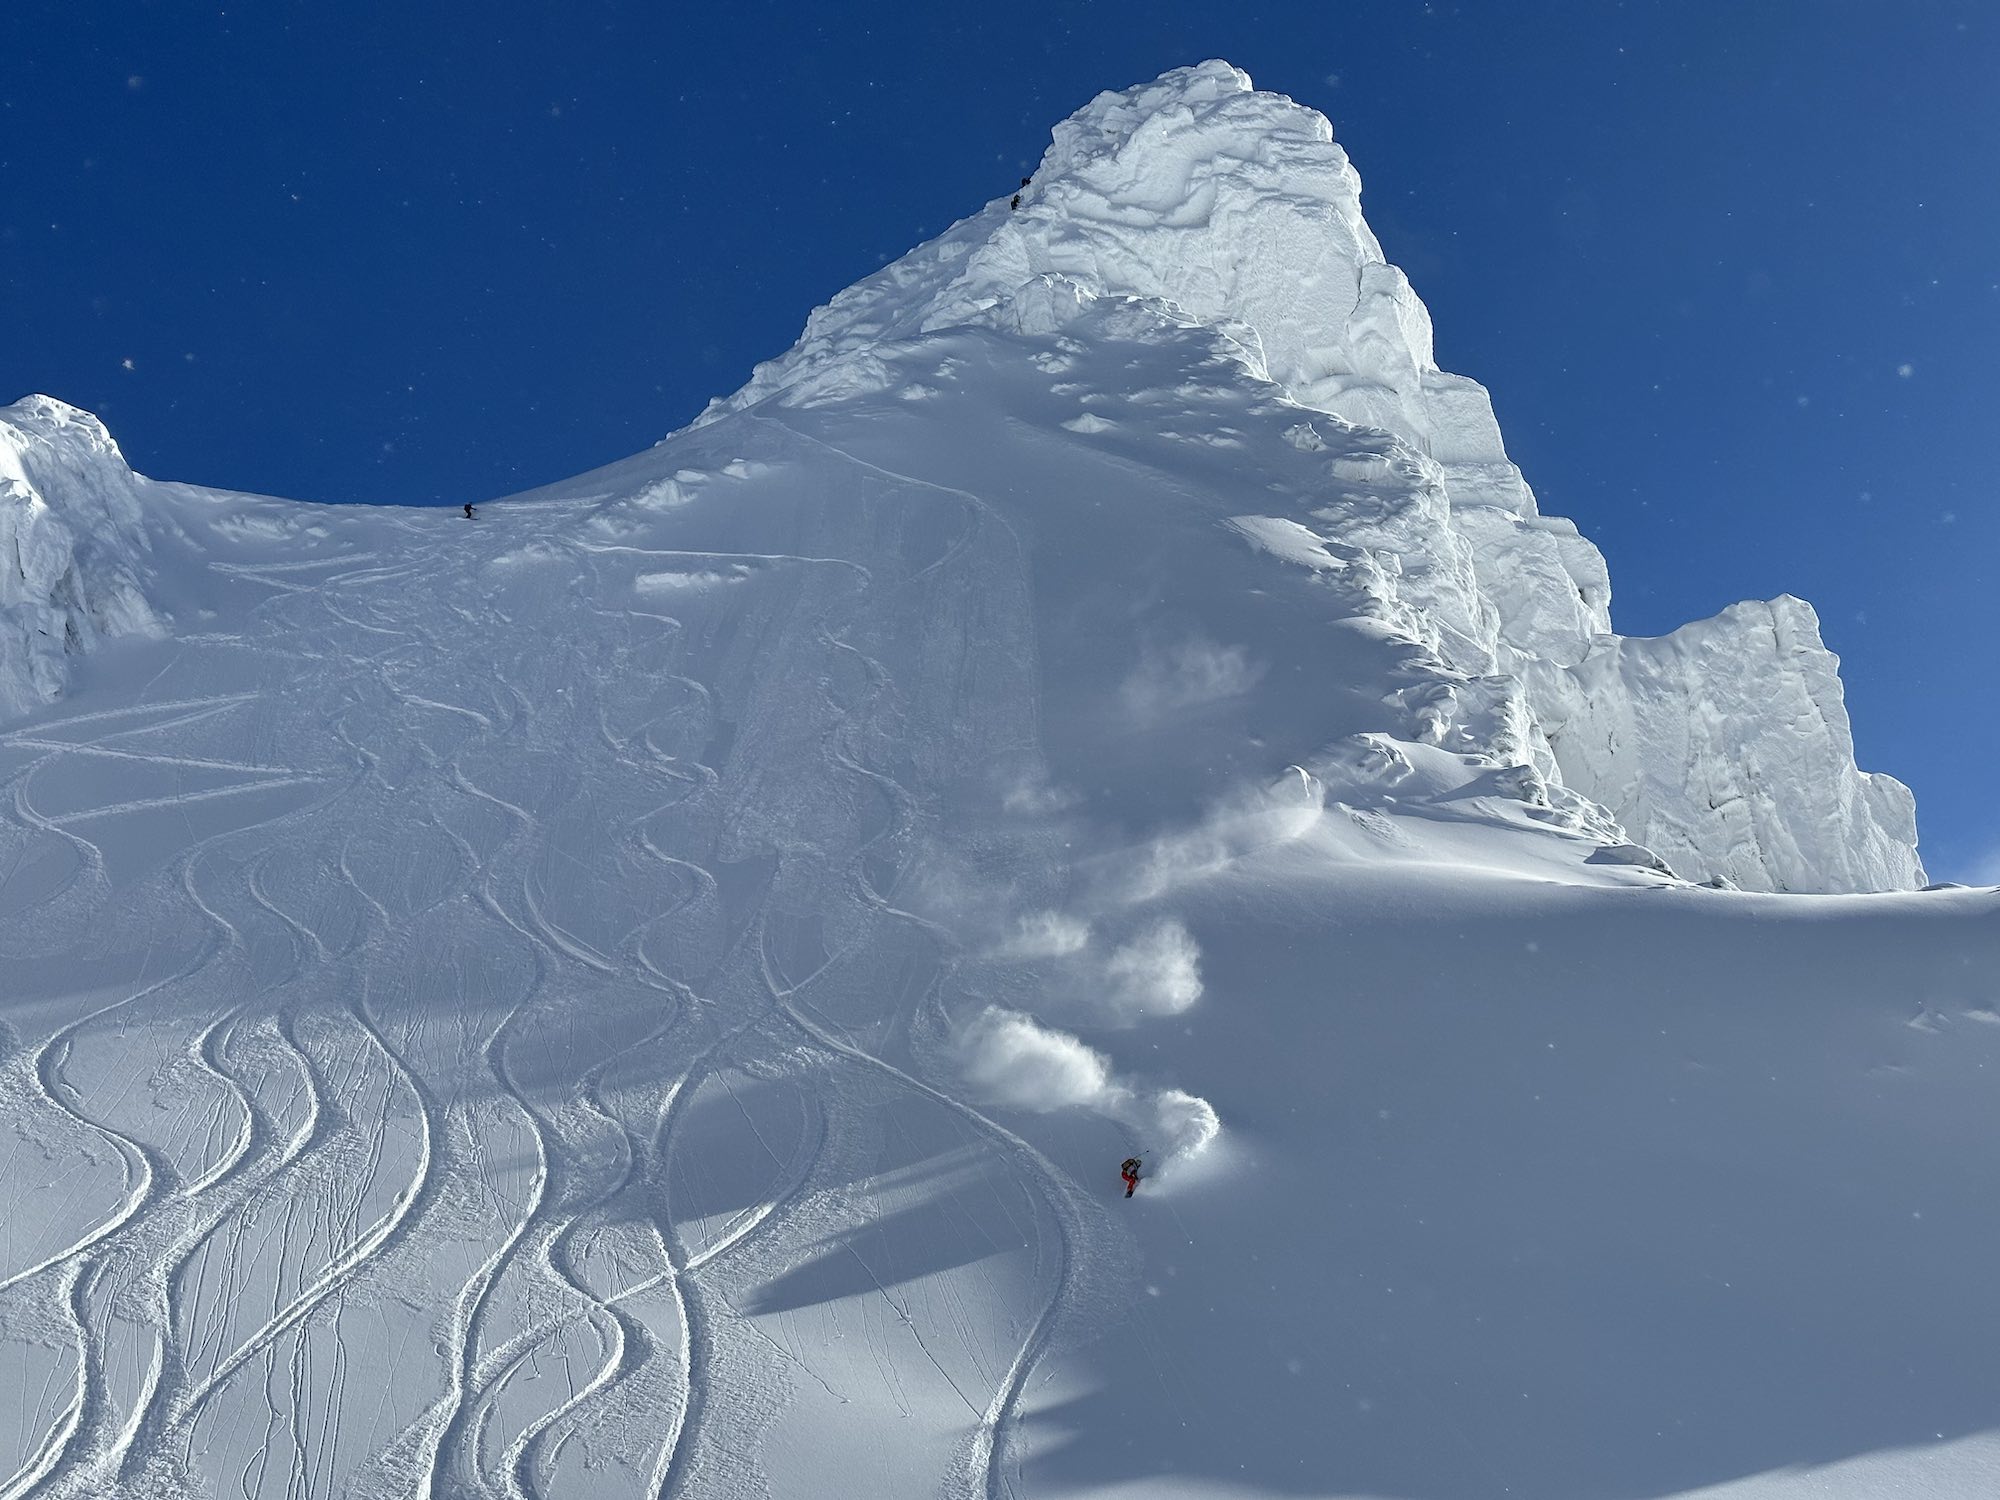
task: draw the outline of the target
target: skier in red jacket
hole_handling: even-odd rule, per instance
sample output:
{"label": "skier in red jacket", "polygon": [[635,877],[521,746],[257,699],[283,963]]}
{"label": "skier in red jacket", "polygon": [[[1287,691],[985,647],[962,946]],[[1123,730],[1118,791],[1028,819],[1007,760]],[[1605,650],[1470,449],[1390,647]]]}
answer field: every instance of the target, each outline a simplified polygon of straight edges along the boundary
{"label": "skier in red jacket", "polygon": [[1139,1157],[1130,1157],[1121,1164],[1121,1176],[1125,1186],[1125,1196],[1129,1199],[1133,1194],[1139,1182],[1142,1163]]}

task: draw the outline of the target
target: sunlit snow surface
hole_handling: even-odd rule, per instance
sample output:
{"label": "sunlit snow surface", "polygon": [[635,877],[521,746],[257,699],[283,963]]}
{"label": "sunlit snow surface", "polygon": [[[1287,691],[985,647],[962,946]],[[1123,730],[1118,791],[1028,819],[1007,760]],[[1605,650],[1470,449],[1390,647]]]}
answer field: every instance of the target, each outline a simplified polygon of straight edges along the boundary
{"label": "sunlit snow surface", "polygon": [[[1827,892],[1921,887],[1912,794],[1892,777],[1858,771],[1837,671],[1811,608],[1798,599],[1742,604],[1653,641],[1613,636],[1606,561],[1569,520],[1541,515],[1531,488],[1508,456],[1485,388],[1435,365],[1430,315],[1401,270],[1387,262],[1361,211],[1361,181],[1323,114],[1253,86],[1241,70],[1214,60],[1096,99],[1056,126],[1051,146],[1019,198],[1000,198],[814,310],[799,341],[703,419],[773,398],[820,405],[879,389],[896,378],[894,350],[923,333],[975,325],[1048,339],[1035,356],[1054,394],[1077,394],[1079,408],[1058,419],[1068,432],[1197,438],[1235,451],[1246,502],[1258,497],[1262,454],[1227,424],[1203,433],[1164,425],[1158,395],[1114,372],[1099,384],[1063,378],[1080,343],[1155,338],[1172,326],[1206,329],[1227,382],[1264,381],[1308,418],[1284,430],[1285,441],[1321,460],[1280,486],[1318,537],[1277,549],[1324,571],[1349,570],[1350,593],[1444,669],[1407,686],[1429,715],[1414,736],[1487,755],[1595,802],[1682,874],[1752,889]],[[1219,384],[1214,367],[1194,387]]]}
{"label": "sunlit snow surface", "polygon": [[[1605,808],[1538,770],[1518,681],[1453,666],[1480,620],[1467,536],[1498,546],[1521,608],[1590,574],[1573,535],[1490,515],[1452,531],[1436,458],[1287,396],[1230,335],[1167,306],[1045,290],[1035,316],[905,335],[761,389],[641,457],[462,518],[457,513],[313,507],[137,480],[81,414],[38,405],[9,523],[42,538],[41,593],[3,600],[22,638],[77,620],[78,640],[14,682],[27,711],[0,724],[0,1496],[1344,1497],[1745,1500],[1985,1493],[1995,1473],[2000,900],[1992,891],[1782,898],[1689,887],[1656,870]],[[1683,693],[1726,625],[1630,657],[1673,689],[1612,726],[1607,775],[1680,703],[1707,735],[1752,709],[1749,692]],[[1813,686],[1772,735],[1831,746],[1816,643],[1769,632]],[[1827,829],[1755,776],[1754,840]],[[1127,1202],[1116,1165],[1139,1150],[1149,1174]]]}
{"label": "sunlit snow surface", "polygon": [[[1271,774],[1402,710],[1371,691],[1405,648],[1337,607],[1315,573],[1243,542],[1197,442],[1172,471],[1052,419],[1066,407],[993,337],[967,334],[924,349],[935,397],[736,415],[545,497],[457,513],[329,509],[154,488],[181,548],[160,570],[214,613],[169,641],[98,654],[73,695],[4,731],[5,1084],[4,1463],[19,1494],[977,1494],[1654,1495],[1897,1447],[1896,1474],[1989,1424],[1995,1213],[1996,909],[1991,894],[1773,899],[1691,889],[1622,863],[1439,750],[1363,805],[1330,796],[1339,765]],[[1116,1161],[1149,1147],[1161,1169],[1130,1204],[1117,1196]]]}

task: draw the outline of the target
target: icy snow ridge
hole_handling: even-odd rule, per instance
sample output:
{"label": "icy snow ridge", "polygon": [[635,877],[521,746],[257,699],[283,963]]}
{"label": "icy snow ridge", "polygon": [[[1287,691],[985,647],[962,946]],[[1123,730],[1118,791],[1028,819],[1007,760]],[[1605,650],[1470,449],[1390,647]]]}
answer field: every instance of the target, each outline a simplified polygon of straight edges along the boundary
{"label": "icy snow ridge", "polygon": [[[1002,197],[813,312],[798,343],[702,420],[779,396],[788,405],[845,400],[890,386],[893,348],[938,330],[983,326],[1035,340],[1058,337],[1096,303],[1124,306],[1128,328],[1198,324],[1221,334],[1246,379],[1273,381],[1292,404],[1325,415],[1299,432],[1330,455],[1322,520],[1327,540],[1360,545],[1392,576],[1410,628],[1449,672],[1485,681],[1503,737],[1477,747],[1616,810],[1635,837],[1657,839],[1682,874],[1780,890],[1896,889],[1922,884],[1906,787],[1856,770],[1834,664],[1811,627],[1775,638],[1766,621],[1796,614],[1783,603],[1726,611],[1698,629],[1702,650],[1642,646],[1611,634],[1609,577],[1601,554],[1567,520],[1539,515],[1533,493],[1508,457],[1485,389],[1434,364],[1430,315],[1400,270],[1387,263],[1360,210],[1360,180],[1323,114],[1254,87],[1240,69],[1212,60],[1094,100],[1060,125],[1017,211]],[[1617,755],[1585,752],[1574,738],[1579,724],[1657,724],[1667,738],[1623,742]],[[1664,728],[1687,704],[1730,702],[1716,735],[1687,739]],[[1796,711],[1782,720],[1729,685],[1777,672]],[[1391,474],[1406,480],[1414,500],[1382,525],[1363,489]],[[1755,817],[1714,789],[1738,782],[1758,789]],[[1104,413],[1084,413],[1071,430],[1105,431]],[[1550,748],[1550,725],[1571,729],[1563,754]],[[1646,658],[1648,672],[1609,668]]]}
{"label": "icy snow ridge", "polygon": [[134,477],[99,419],[47,396],[32,396],[0,410],[0,720],[59,697],[67,682],[72,659],[108,637],[161,634],[164,628],[141,583],[149,543]]}
{"label": "icy snow ridge", "polygon": [[[1805,870],[1825,889],[1914,888],[1926,879],[1915,855],[1915,807],[1908,787],[1890,777],[1857,771],[1835,658],[1821,643],[1816,614],[1806,602],[1785,595],[1770,603],[1746,602],[1654,640],[1607,637],[1574,669],[1541,674],[1543,725],[1571,784],[1590,785],[1635,837],[1678,869],[1697,869],[1748,890],[1792,890]],[[1821,789],[1819,818],[1795,816],[1803,792]]]}

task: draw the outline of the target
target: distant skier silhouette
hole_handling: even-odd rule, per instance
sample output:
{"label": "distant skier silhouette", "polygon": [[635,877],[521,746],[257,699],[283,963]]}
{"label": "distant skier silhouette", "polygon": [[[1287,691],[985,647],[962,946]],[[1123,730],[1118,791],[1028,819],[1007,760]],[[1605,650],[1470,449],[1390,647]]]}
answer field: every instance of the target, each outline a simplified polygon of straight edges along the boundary
{"label": "distant skier silhouette", "polygon": [[465,519],[475,519],[475,514],[474,507],[470,502],[463,504],[463,511]]}
{"label": "distant skier silhouette", "polygon": [[1131,1198],[1139,1182],[1142,1163],[1139,1157],[1131,1157],[1122,1162],[1120,1170],[1122,1179],[1125,1185],[1125,1198]]}
{"label": "distant skier silhouette", "polygon": [[[1018,192],[1012,196],[1010,204],[1010,211],[1017,210],[1020,206],[1022,194]],[[1021,188],[1025,190],[1031,184],[1031,178],[1023,177],[1020,183]]]}

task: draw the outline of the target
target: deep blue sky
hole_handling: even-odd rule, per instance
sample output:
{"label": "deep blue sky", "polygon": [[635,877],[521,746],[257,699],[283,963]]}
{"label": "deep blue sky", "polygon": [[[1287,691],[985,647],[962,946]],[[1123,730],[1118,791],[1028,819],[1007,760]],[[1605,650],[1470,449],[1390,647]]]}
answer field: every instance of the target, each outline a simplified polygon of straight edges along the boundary
{"label": "deep blue sky", "polygon": [[236,6],[15,0],[0,83],[0,401],[43,390],[103,414],[137,467],[156,476],[325,500],[459,501],[551,480],[649,445],[790,342],[811,306],[1007,187],[1040,156],[1051,124],[1097,92],[1213,55],[1330,114],[1363,174],[1370,222],[1434,310],[1440,363],[1490,385],[1512,450],[1551,511],[1572,515],[1610,556],[1619,628],[1652,634],[1745,597],[1791,591],[1814,601],[1844,668],[1862,763],[1913,783],[1934,875],[2000,879],[2000,799],[1988,761],[1999,734],[2000,528],[1992,454],[2000,412],[2000,5],[1990,0],[1793,0],[1163,3],[801,5],[248,3]]}

